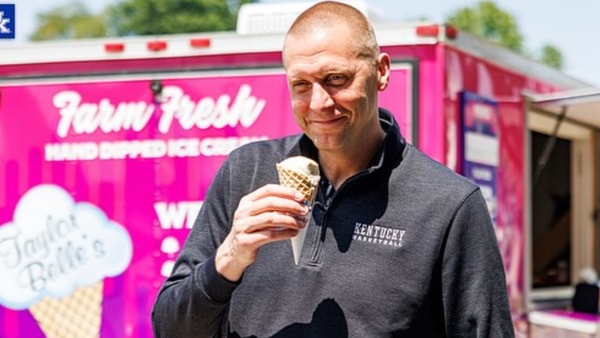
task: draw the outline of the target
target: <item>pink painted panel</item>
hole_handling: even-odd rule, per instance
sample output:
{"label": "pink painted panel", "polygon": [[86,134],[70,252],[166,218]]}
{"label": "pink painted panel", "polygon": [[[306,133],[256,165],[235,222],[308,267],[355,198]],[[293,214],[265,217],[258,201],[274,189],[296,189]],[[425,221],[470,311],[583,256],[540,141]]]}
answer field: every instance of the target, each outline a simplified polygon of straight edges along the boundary
{"label": "pink painted panel", "polygon": [[[0,272],[3,281],[0,290],[0,338],[43,337],[44,320],[37,310],[49,299],[59,299],[61,303],[94,285],[102,284],[90,302],[74,301],[80,308],[77,312],[92,314],[100,325],[94,329],[103,337],[151,337],[150,312],[156,294],[177,255],[202,203],[206,189],[229,152],[240,145],[257,140],[274,138],[298,132],[291,112],[285,76],[275,71],[268,74],[201,76],[190,78],[162,78],[162,96],[156,98],[150,89],[151,79],[74,82],[5,86],[1,88],[0,117]],[[404,130],[411,131],[411,67],[395,67],[390,87],[381,96],[382,105],[394,112]],[[60,303],[49,312],[61,313]],[[64,323],[76,324],[82,321],[70,319]]]}

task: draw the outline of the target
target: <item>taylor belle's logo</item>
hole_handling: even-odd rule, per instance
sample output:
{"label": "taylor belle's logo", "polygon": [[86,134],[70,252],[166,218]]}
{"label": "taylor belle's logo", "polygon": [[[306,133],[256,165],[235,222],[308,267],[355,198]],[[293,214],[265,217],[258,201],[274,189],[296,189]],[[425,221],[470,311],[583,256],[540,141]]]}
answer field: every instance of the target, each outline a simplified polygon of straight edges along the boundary
{"label": "taylor belle's logo", "polygon": [[360,222],[356,222],[353,236],[353,240],[389,246],[402,247],[402,243],[406,230],[398,229],[375,224],[365,224]]}
{"label": "taylor belle's logo", "polygon": [[75,202],[68,192],[56,185],[45,184],[33,187],[22,196],[15,209],[12,222],[0,225],[0,274],[2,281],[0,292],[0,305],[17,310],[28,309],[48,337],[97,337],[100,331],[104,278],[116,276],[124,272],[131,262],[133,250],[132,241],[126,229],[108,218],[100,208],[88,202]]}
{"label": "taylor belle's logo", "polygon": [[15,4],[0,4],[0,39],[15,39]]}

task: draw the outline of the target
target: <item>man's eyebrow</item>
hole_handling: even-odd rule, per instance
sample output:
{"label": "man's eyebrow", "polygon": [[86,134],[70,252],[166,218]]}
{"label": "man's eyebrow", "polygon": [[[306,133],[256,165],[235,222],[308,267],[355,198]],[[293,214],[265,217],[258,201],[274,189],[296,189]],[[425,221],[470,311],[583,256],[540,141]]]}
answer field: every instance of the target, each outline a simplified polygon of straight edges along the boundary
{"label": "man's eyebrow", "polygon": [[342,65],[338,65],[332,66],[326,65],[316,70],[308,71],[299,69],[295,69],[291,68],[288,74],[288,80],[302,80],[307,77],[324,78],[330,75],[335,74],[348,74],[352,72],[352,68]]}

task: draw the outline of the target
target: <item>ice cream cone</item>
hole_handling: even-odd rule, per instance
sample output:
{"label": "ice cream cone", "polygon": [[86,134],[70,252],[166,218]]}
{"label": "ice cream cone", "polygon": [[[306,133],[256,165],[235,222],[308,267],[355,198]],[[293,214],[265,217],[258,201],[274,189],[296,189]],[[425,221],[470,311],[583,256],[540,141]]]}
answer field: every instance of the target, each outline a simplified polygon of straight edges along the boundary
{"label": "ice cream cone", "polygon": [[[277,164],[277,168],[280,184],[296,189],[304,195],[308,207],[311,208],[316,196],[318,184],[320,178],[319,173],[318,164],[314,161],[308,158],[297,156],[285,160]],[[291,238],[291,242],[295,265],[299,263],[300,254],[306,234],[307,228],[305,227],[299,231],[297,235]]]}
{"label": "ice cream cone", "polygon": [[100,336],[100,331],[103,291],[103,280],[89,286],[78,288],[68,296],[60,299],[45,297],[28,309],[36,320],[47,338],[96,338]]}

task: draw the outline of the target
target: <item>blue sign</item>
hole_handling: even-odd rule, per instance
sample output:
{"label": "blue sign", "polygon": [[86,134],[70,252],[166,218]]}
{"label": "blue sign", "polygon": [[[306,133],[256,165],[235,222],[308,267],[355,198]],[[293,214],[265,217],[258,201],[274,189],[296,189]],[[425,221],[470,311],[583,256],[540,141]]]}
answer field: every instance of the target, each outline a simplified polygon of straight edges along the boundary
{"label": "blue sign", "polygon": [[486,201],[493,220],[496,221],[497,213],[497,171],[500,155],[500,129],[497,103],[491,100],[469,92],[463,92],[461,97],[462,123],[462,174],[479,185]]}
{"label": "blue sign", "polygon": [[15,4],[0,4],[0,39],[15,39]]}

